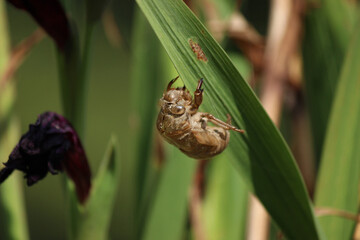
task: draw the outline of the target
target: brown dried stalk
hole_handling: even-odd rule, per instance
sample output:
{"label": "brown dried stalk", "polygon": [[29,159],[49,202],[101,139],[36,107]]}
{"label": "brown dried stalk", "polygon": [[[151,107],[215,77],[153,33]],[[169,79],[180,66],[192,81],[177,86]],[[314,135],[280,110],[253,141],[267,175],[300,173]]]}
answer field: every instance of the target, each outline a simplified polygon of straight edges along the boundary
{"label": "brown dried stalk", "polygon": [[305,103],[304,97],[301,90],[292,88],[291,90],[292,95],[290,97],[293,99],[285,99],[285,103],[287,103],[288,107],[291,111],[291,133],[293,137],[291,144],[291,148],[296,160],[305,182],[306,187],[311,198],[313,197],[315,184],[315,164],[313,153],[309,118]]}
{"label": "brown dried stalk", "polygon": [[335,216],[347,219],[358,222],[360,222],[360,215],[357,215],[352,213],[345,210],[338,209],[327,207],[317,207],[316,206],[315,211],[316,216],[320,217],[323,216]]}
{"label": "brown dried stalk", "polygon": [[239,13],[234,13],[230,19],[227,28],[228,36],[235,41],[236,44],[239,48],[253,65],[255,75],[258,76],[262,72],[264,64],[263,60],[264,58],[265,44],[265,40],[247,20]]}
{"label": "brown dried stalk", "polygon": [[208,26],[211,32],[215,39],[219,41],[224,38],[226,33],[230,38],[234,40],[237,45],[253,65],[255,74],[260,72],[263,68],[263,62],[265,42],[264,38],[259,34],[253,26],[249,23],[247,21],[240,12],[237,12],[237,9],[239,9],[240,3],[236,3],[234,6],[234,12],[229,20],[222,21],[220,18],[216,8],[212,2],[208,0],[201,0],[202,4],[204,7]]}
{"label": "brown dried stalk", "polygon": [[355,240],[360,240],[360,222],[359,220],[355,228],[353,238]]}
{"label": "brown dried stalk", "polygon": [[[305,6],[304,0],[273,0],[271,3],[271,10],[269,30],[269,34],[266,45],[264,59],[264,66],[263,79],[260,97],[262,103],[269,116],[277,126],[279,126],[286,83],[289,77],[290,62],[297,54],[302,32],[302,22]],[[252,240],[267,239],[269,231],[269,225],[270,219],[266,211],[262,206],[255,198],[251,198],[250,206],[250,210],[248,222],[248,239]]]}

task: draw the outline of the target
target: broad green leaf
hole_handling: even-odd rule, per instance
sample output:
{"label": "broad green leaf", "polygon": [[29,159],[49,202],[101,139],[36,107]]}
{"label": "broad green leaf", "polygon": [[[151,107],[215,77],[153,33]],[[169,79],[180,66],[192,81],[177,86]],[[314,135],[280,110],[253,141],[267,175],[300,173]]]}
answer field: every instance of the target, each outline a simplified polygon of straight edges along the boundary
{"label": "broad green leaf", "polygon": [[[359,138],[360,134],[360,129],[359,125],[360,119],[360,70],[359,66],[360,62],[360,18],[359,18],[352,41],[347,54],[346,60],[343,66],[333,105],[323,153],[321,161],[321,166],[318,181],[315,202],[317,207],[322,208],[330,208],[352,212],[355,216],[358,212],[359,206],[360,158]],[[325,216],[320,218],[320,222],[326,234],[329,239],[352,239],[352,235],[356,222],[339,217],[331,216]]]}
{"label": "broad green leaf", "polygon": [[[255,95],[233,65],[223,50],[214,40],[208,32],[181,0],[137,0],[138,3],[158,37],[168,53],[180,76],[190,90],[194,90],[199,78],[205,78],[204,107],[200,108],[208,111],[223,120],[228,112],[232,115],[234,125],[246,130],[245,134],[231,132],[230,153],[235,167],[248,185],[260,199],[271,215],[289,239],[318,239],[319,237],[310,202],[300,175],[290,151],[278,131],[265,112]],[[198,44],[199,48],[193,52],[190,45]]]}
{"label": "broad green leaf", "polygon": [[355,22],[357,14],[356,6],[356,2],[350,2],[339,0],[325,0],[321,2],[327,21],[329,21],[331,29],[335,34],[333,36],[336,40],[342,47],[346,47],[349,42],[349,38]]}
{"label": "broad green leaf", "polygon": [[[315,155],[317,162],[320,160],[327,126],[333,99],[342,64],[353,24],[351,16],[354,11],[350,11],[348,2],[333,0],[324,1],[324,4],[321,8],[310,10],[305,19],[305,32],[303,46],[305,91],[309,109],[312,131]],[[346,14],[347,18],[338,18]]]}
{"label": "broad green leaf", "polygon": [[216,240],[221,239],[234,240],[245,239],[246,231],[247,204],[249,195],[246,186],[235,169],[231,165],[227,158],[226,153],[213,160],[210,164],[209,174],[203,208],[202,221],[206,230],[206,235],[209,240]]}
{"label": "broad green leaf", "polygon": [[119,184],[120,168],[119,155],[117,147],[117,142],[114,137],[112,137],[107,150],[103,159],[98,173],[93,183],[93,189],[90,197],[83,210],[80,221],[78,224],[78,233],[76,239],[87,239],[87,240],[107,239],[108,233],[110,226],[110,222],[113,212],[117,191]]}
{"label": "broad green leaf", "polygon": [[171,146],[167,160],[166,160],[162,175],[160,180],[158,190],[152,194],[154,194],[154,198],[153,203],[148,215],[142,238],[144,240],[170,240],[168,239],[179,240],[181,239],[186,222],[188,197],[188,190],[193,178],[193,173],[195,169],[196,161],[187,157],[183,154],[179,154],[179,150]]}

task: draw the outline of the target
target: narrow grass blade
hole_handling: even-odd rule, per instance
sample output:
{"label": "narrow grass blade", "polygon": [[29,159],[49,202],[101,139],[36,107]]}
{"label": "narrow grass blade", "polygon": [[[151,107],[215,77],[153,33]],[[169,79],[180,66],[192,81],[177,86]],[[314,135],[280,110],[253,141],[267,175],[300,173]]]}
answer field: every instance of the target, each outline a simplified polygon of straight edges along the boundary
{"label": "narrow grass blade", "polygon": [[165,0],[138,0],[137,2],[145,14],[155,32],[165,48],[186,86],[190,89],[194,89],[199,78],[205,78],[204,108],[223,120],[228,112],[232,115],[234,125],[245,129],[247,134],[232,133],[230,144],[230,153],[235,166],[247,184],[259,198],[287,237],[291,239],[319,239],[318,233],[310,202],[297,167],[289,150],[283,139],[267,115],[254,94],[233,65],[225,53],[182,1],[178,0],[169,1]]}
{"label": "narrow grass blade", "polygon": [[132,108],[131,117],[133,130],[134,142],[133,157],[136,162],[136,178],[137,203],[142,202],[143,194],[146,190],[144,188],[151,161],[152,147],[154,146],[151,143],[154,137],[154,128],[157,111],[157,102],[161,95],[162,89],[160,55],[160,44],[141,11],[137,9],[134,25],[133,48],[132,64],[133,66],[132,72],[131,101]]}
{"label": "narrow grass blade", "polygon": [[340,45],[341,47],[345,47],[348,45],[351,32],[355,23],[358,12],[356,6],[356,4],[352,2],[348,2],[340,0],[326,0],[321,2],[323,11],[326,16],[327,21],[329,21],[332,30],[335,34],[333,36]]}
{"label": "narrow grass blade", "polygon": [[0,42],[0,76],[2,76],[3,72],[4,72],[10,57],[10,45],[8,36],[7,15],[5,9],[5,3],[3,0],[0,4],[0,10],[1,16],[0,14],[1,19],[0,26],[0,31],[2,38]]}
{"label": "narrow grass blade", "polygon": [[[0,215],[1,225],[0,230],[1,234],[1,238],[8,239],[14,239],[25,240],[29,239],[29,235],[27,225],[24,195],[22,185],[22,174],[15,172],[0,186]],[[20,136],[19,130],[21,124],[12,117],[8,127],[0,140],[0,160],[7,160],[8,156],[16,144]]]}
{"label": "narrow grass blade", "polygon": [[[2,84],[2,75],[9,61],[10,49],[10,45],[8,36],[7,21],[7,15],[5,9],[5,1],[0,1],[0,34],[1,38],[0,45],[0,159],[1,169],[3,166],[2,162],[5,162],[8,158],[12,150],[16,145],[20,137],[20,124],[13,115],[12,110],[14,106],[16,96],[15,91],[15,85],[13,81]],[[18,173],[13,173],[0,187],[0,217],[1,227],[0,225],[1,238],[8,239],[14,239],[25,240],[29,239],[29,235],[27,225],[25,206],[24,195],[22,187],[22,176]]]}
{"label": "narrow grass blade", "polygon": [[117,147],[117,142],[114,137],[112,137],[107,150],[103,159],[98,173],[94,181],[94,186],[89,201],[85,207],[83,212],[81,221],[79,223],[77,239],[97,240],[98,239],[107,239],[110,226],[110,221],[113,214],[113,210],[117,191],[119,183],[120,169],[119,153]]}
{"label": "narrow grass blade", "polygon": [[149,213],[144,230],[143,235],[141,239],[146,240],[170,240],[168,239],[176,240],[180,240],[182,236],[186,221],[188,197],[188,190],[192,180],[196,162],[182,154],[179,154],[179,150],[171,146],[169,155],[165,164],[159,184],[158,190],[153,194],[155,195],[152,208]]}
{"label": "narrow grass blade", "polygon": [[[320,208],[331,208],[337,210],[344,210],[355,215],[358,213],[359,205],[360,157],[360,149],[358,143],[360,132],[359,121],[360,123],[360,70],[359,66],[360,62],[360,19],[359,17],[352,41],[347,54],[346,60],[343,66],[333,105],[322,158],[316,194],[316,206]],[[352,239],[352,233],[357,222],[336,216],[325,216],[320,218],[320,222],[326,234],[329,239]]]}

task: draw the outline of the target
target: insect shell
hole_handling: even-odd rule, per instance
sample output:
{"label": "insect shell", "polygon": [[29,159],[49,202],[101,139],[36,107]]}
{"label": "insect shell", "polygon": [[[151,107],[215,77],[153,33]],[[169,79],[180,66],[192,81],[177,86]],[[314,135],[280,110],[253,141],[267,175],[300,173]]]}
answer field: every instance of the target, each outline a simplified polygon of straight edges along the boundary
{"label": "insect shell", "polygon": [[[178,148],[189,157],[197,159],[209,159],[222,152],[227,146],[229,142],[230,134],[228,130],[232,130],[243,133],[245,131],[236,128],[231,125],[230,115],[228,115],[227,122],[224,122],[207,113],[198,112],[198,109],[202,102],[203,89],[201,87],[203,83],[203,79],[199,80],[198,85],[194,93],[194,100],[186,88],[172,88],[173,83],[179,78],[177,77],[170,81],[160,101],[161,110],[160,110],[157,121],[157,129],[166,141]],[[212,122],[215,126],[207,126],[208,121]]]}

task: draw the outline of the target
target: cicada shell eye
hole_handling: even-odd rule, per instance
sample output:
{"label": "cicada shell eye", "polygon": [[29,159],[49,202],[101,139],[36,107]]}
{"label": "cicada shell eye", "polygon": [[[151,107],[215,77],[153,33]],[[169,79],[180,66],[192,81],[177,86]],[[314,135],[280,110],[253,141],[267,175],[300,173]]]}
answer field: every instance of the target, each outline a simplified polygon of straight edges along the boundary
{"label": "cicada shell eye", "polygon": [[175,105],[170,108],[172,114],[179,115],[181,115],[185,113],[185,107],[181,105]]}

